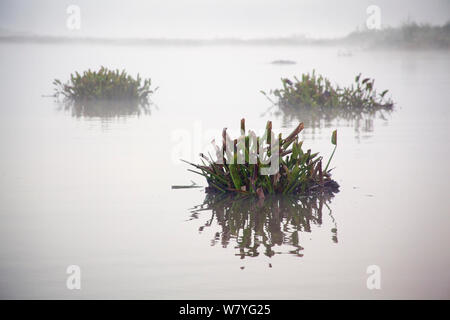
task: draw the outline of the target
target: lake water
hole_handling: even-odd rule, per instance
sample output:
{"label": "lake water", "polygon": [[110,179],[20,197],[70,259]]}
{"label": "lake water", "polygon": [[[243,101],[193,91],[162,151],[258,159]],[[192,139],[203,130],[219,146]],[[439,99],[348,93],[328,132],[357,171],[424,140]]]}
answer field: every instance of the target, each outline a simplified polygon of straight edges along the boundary
{"label": "lake water", "polygon": [[[352,56],[338,56],[339,48],[239,46],[142,46],[5,44],[0,45],[0,88],[2,99],[0,110],[0,298],[102,298],[191,299],[450,298],[450,220],[449,181],[450,56],[448,52],[354,51]],[[309,122],[302,136],[305,146],[328,157],[333,152],[330,137],[333,130],[338,128],[338,147],[332,163],[335,168],[333,175],[342,188],[332,199],[273,200],[261,208],[249,202],[235,204],[206,199],[203,189],[171,189],[171,185],[207,184],[202,178],[187,171],[188,167],[179,158],[197,162],[199,152],[206,149],[213,137],[220,137],[222,128],[227,127],[232,135],[238,134],[240,118],[246,118],[247,129],[262,130],[267,120],[272,120],[274,131],[288,133],[304,116],[284,116],[270,110],[271,104],[259,91],[280,88],[280,77],[291,77],[314,69],[340,84],[349,84],[359,72],[376,79],[375,87],[380,90],[389,89],[396,104],[395,111],[384,116],[351,121]],[[67,80],[71,72],[103,65],[152,78],[154,85],[160,87],[152,98],[151,114],[132,115],[115,118],[74,116],[70,111],[61,110],[52,98],[41,96],[53,93],[52,79]],[[66,268],[77,264],[81,269],[81,290],[68,290]],[[377,265],[381,272],[381,290],[367,289],[367,267]],[[298,64],[274,65],[269,62],[281,59],[295,60]]]}

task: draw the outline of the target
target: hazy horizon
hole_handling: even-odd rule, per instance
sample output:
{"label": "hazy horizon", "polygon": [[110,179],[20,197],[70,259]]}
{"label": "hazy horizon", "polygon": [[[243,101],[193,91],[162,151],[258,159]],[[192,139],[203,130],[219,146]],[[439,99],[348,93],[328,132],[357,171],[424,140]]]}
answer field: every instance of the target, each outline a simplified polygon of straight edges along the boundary
{"label": "hazy horizon", "polygon": [[[248,0],[244,2],[233,0],[218,0],[213,3],[207,0],[178,1],[174,0],[128,1],[111,1],[99,0],[94,2],[85,0],[56,2],[49,0],[34,1],[24,0],[2,0],[0,4],[0,29],[15,32],[22,32],[40,35],[61,36],[120,38],[254,38],[287,37],[296,35],[311,38],[328,38],[345,36],[356,29],[364,27],[368,15],[365,11],[369,5],[378,5],[381,10],[381,26],[397,26],[408,20],[417,22],[441,25],[450,20],[450,1],[440,0],[426,1],[409,1],[401,0],[394,3],[387,1],[368,1],[348,0],[338,3],[330,1],[313,2],[315,1],[273,0]],[[70,4],[78,5],[81,10],[81,30],[69,30],[66,26],[67,15],[66,10]]]}

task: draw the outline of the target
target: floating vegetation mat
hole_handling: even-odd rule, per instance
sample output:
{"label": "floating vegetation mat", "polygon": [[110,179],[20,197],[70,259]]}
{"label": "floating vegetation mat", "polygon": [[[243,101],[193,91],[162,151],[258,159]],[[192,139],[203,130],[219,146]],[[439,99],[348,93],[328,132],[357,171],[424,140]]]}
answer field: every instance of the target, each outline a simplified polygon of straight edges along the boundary
{"label": "floating vegetation mat", "polygon": [[77,72],[70,75],[70,80],[64,83],[57,79],[54,80],[55,90],[55,96],[58,100],[62,99],[65,110],[71,109],[74,116],[99,117],[105,117],[122,116],[145,113],[149,113],[149,107],[151,103],[150,98],[157,88],[151,89],[151,79],[142,79],[138,74],[135,79],[124,71],[114,70],[110,70],[102,66],[98,71],[85,71],[81,74]]}
{"label": "floating vegetation mat", "polygon": [[[271,90],[268,95],[265,91],[261,91],[269,100],[275,104],[292,109],[326,109],[339,109],[344,113],[350,113],[354,110],[358,110],[358,112],[373,112],[380,109],[389,110],[393,108],[393,101],[387,97],[388,90],[378,93],[374,87],[375,80],[368,78],[362,78],[361,74],[357,75],[353,85],[346,87],[341,87],[337,85],[333,85],[330,80],[320,75],[316,75],[315,70],[311,73],[302,74],[301,78],[294,77],[294,80],[282,78],[282,89]],[[271,100],[271,96],[275,97],[276,101]]]}
{"label": "floating vegetation mat", "polygon": [[329,166],[337,145],[337,131],[333,132],[331,141],[334,146],[334,150],[326,164],[318,153],[313,153],[309,150],[304,151],[302,147],[304,141],[299,141],[298,135],[304,128],[303,122],[299,124],[289,136],[283,138],[281,134],[276,137],[272,131],[272,122],[268,120],[264,135],[258,138],[252,130],[245,136],[245,119],[241,119],[241,136],[233,141],[228,136],[225,128],[222,133],[223,142],[221,147],[216,146],[216,161],[210,155],[200,154],[202,164],[187,163],[196,168],[189,170],[206,178],[208,183],[207,192],[234,193],[244,196],[256,195],[260,198],[264,198],[268,194],[309,194],[327,192],[332,193],[338,191],[339,186],[331,177],[331,170]]}

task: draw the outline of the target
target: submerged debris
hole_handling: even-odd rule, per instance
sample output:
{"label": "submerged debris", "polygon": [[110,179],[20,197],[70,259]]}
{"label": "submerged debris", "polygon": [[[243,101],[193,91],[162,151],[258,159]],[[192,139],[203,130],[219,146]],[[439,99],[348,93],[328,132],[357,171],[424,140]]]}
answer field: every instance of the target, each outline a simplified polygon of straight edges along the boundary
{"label": "submerged debris", "polygon": [[185,189],[198,188],[202,188],[202,186],[196,184],[195,182],[191,181],[191,185],[175,185],[171,186],[171,189]]}
{"label": "submerged debris", "polygon": [[275,60],[271,62],[271,64],[282,65],[291,65],[296,64],[296,61],[290,60],[285,60],[279,59],[281,60]]}

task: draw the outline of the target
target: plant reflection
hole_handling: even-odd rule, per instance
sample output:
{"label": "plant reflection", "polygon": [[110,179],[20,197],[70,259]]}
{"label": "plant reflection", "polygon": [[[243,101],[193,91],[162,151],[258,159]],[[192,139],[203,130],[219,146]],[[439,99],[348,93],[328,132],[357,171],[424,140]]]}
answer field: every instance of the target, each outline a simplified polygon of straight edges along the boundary
{"label": "plant reflection", "polygon": [[323,108],[319,107],[301,108],[295,108],[287,106],[283,106],[278,104],[274,104],[261,115],[265,116],[269,115],[281,118],[284,127],[289,127],[291,123],[296,123],[300,121],[304,123],[305,127],[310,129],[313,137],[318,129],[332,127],[354,127],[355,135],[356,138],[366,137],[374,131],[374,121],[378,119],[387,123],[390,115],[394,109],[376,108],[369,112],[346,108]]}
{"label": "plant reflection", "polygon": [[74,118],[90,118],[109,119],[127,117],[145,115],[150,115],[152,103],[147,103],[145,104],[141,103],[137,100],[122,100],[118,101],[101,100],[97,101],[75,102],[68,101],[59,102],[59,110],[69,111]]}
{"label": "plant reflection", "polygon": [[199,228],[200,233],[211,227],[220,229],[215,234],[210,245],[221,244],[225,249],[231,243],[235,243],[235,248],[239,251],[235,254],[242,259],[246,257],[258,257],[261,253],[268,257],[278,254],[291,254],[299,257],[303,257],[301,242],[304,234],[312,232],[313,227],[323,225],[323,211],[328,213],[332,225],[331,232],[331,238],[334,243],[338,243],[337,227],[330,208],[328,204],[333,196],[332,194],[324,194],[311,197],[273,196],[260,200],[253,198],[237,199],[233,197],[208,194],[202,204],[191,209],[191,219],[198,219],[201,212],[210,212],[211,216],[205,224]]}

